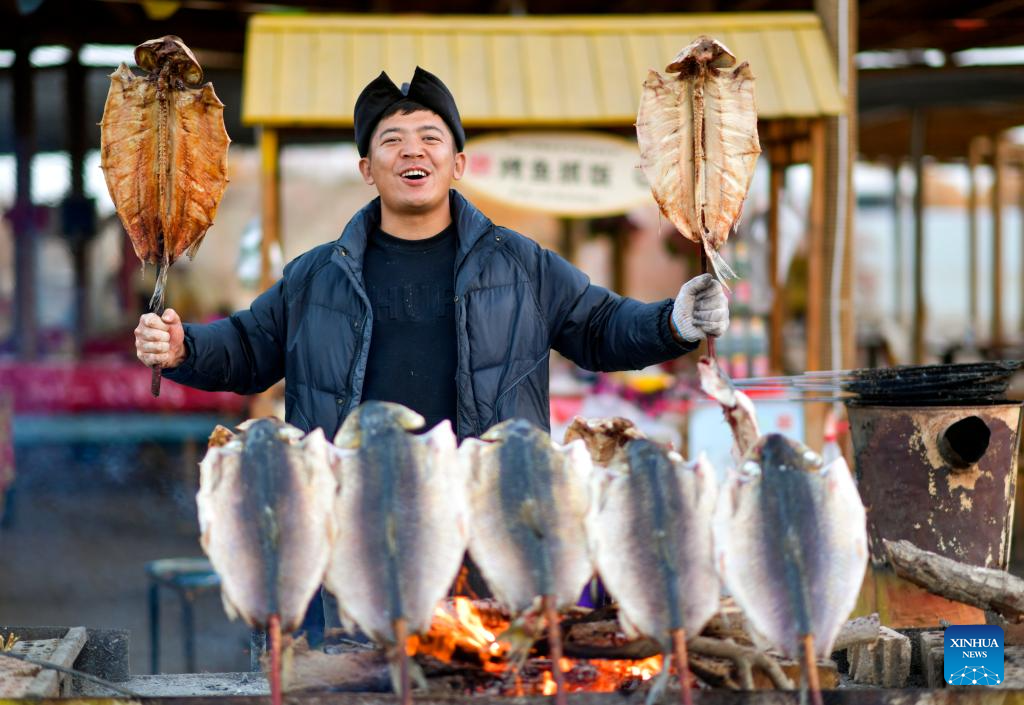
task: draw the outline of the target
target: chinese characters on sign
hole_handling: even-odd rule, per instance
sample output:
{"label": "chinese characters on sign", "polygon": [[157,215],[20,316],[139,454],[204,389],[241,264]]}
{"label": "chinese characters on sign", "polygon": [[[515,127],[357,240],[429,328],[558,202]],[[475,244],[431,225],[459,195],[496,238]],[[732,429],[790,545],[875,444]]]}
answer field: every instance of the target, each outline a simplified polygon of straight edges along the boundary
{"label": "chinese characters on sign", "polygon": [[467,169],[461,184],[468,189],[515,206],[566,216],[593,216],[623,213],[633,208],[654,203],[642,173],[636,166],[640,158],[635,141],[602,134],[580,132],[548,133],[511,133],[472,140],[466,145]]}

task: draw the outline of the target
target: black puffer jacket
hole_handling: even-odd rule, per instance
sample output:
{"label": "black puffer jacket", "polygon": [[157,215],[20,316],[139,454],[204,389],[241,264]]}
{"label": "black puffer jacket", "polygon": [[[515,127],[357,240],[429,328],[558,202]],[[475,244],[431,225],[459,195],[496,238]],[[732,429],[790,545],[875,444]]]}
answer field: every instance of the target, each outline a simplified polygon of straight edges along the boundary
{"label": "black puffer jacket", "polygon": [[[605,371],[640,368],[676,357],[697,347],[678,343],[669,332],[672,299],[647,305],[590,284],[588,277],[563,259],[520,234],[495,225],[457,192],[451,191],[451,207],[459,238],[454,276],[458,354],[456,431],[459,438],[479,435],[495,423],[515,416],[549,428],[548,358],[552,347],[586,369]],[[360,401],[373,321],[360,270],[368,234],[380,220],[380,199],[374,200],[353,217],[338,240],[315,248],[287,264],[282,279],[254,300],[250,308],[208,325],[185,324],[187,359],[179,367],[164,372],[170,380],[202,389],[257,393],[285,377],[287,421],[307,431],[320,426],[331,439],[343,420]]]}

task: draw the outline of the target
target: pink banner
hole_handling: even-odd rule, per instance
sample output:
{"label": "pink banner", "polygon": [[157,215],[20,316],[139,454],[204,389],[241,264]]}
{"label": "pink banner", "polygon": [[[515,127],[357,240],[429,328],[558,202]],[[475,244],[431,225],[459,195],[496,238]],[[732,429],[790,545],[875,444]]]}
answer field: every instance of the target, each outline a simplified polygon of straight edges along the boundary
{"label": "pink banner", "polygon": [[14,413],[61,413],[127,411],[161,412],[178,411],[192,412],[213,411],[237,413],[245,408],[248,397],[226,392],[206,392],[179,385],[165,378],[162,382],[160,396],[155,398],[150,393],[151,370],[137,363],[111,362],[56,363],[0,363],[0,388],[14,396]]}

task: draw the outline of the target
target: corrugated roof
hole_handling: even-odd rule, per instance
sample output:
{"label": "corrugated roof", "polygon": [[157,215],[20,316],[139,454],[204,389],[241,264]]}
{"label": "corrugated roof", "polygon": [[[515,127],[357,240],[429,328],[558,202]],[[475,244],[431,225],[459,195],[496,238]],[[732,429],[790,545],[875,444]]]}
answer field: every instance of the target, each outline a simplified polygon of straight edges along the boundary
{"label": "corrugated roof", "polygon": [[650,67],[662,70],[678,51],[702,33],[722,41],[741,61],[748,60],[755,75],[758,112],[762,119],[837,115],[845,109],[837,87],[835,63],[816,15],[811,13],[625,15],[540,17],[364,15],[264,15],[252,17],[248,28],[244,75],[243,119],[248,125],[352,127],[352,108],[359,91],[383,69],[398,83],[409,80],[417,64],[440,76],[456,96],[466,127],[624,126],[634,124],[642,84]]}

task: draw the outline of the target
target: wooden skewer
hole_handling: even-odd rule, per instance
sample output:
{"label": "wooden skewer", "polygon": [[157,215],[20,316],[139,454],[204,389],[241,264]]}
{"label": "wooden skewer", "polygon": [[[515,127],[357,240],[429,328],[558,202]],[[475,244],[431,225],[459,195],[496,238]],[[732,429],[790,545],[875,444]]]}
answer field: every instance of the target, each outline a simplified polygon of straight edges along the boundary
{"label": "wooden skewer", "polygon": [[[680,685],[681,691],[681,703],[684,705],[692,705],[692,694],[690,684],[690,671],[688,665],[688,658],[685,629],[680,628],[671,632],[671,634],[676,665],[676,670]],[[662,667],[668,668],[668,663]]]}
{"label": "wooden skewer", "polygon": [[560,623],[555,605],[555,596],[546,594],[542,599],[543,603],[543,610],[548,627],[549,652],[552,663],[552,673],[556,686],[556,691],[555,695],[556,705],[566,705],[567,699],[565,688],[564,676],[561,667],[561,662],[563,654],[562,647],[562,638],[560,628]]}
{"label": "wooden skewer", "polygon": [[394,621],[393,625],[396,641],[396,648],[399,652],[400,701],[401,705],[412,705],[412,697],[409,664],[409,658],[407,649],[408,633],[406,621],[403,617]]}
{"label": "wooden skewer", "polygon": [[[282,705],[283,698],[282,694],[281,675],[281,638],[280,617],[276,614],[272,614],[269,619],[268,629],[270,642],[270,672],[269,676],[271,692],[272,705]],[[154,373],[158,372],[160,368],[154,368]]]}
{"label": "wooden skewer", "polygon": [[804,661],[803,668],[805,672],[809,691],[813,705],[823,705],[816,659],[813,634],[808,633],[802,637],[802,645]]}
{"label": "wooden skewer", "polygon": [[[705,249],[703,243],[698,243],[700,253],[701,269],[702,274],[708,273],[709,269],[708,257]],[[712,359],[715,359],[716,355],[715,350],[715,340],[713,336],[708,335],[706,338],[707,346],[707,356]]]}

